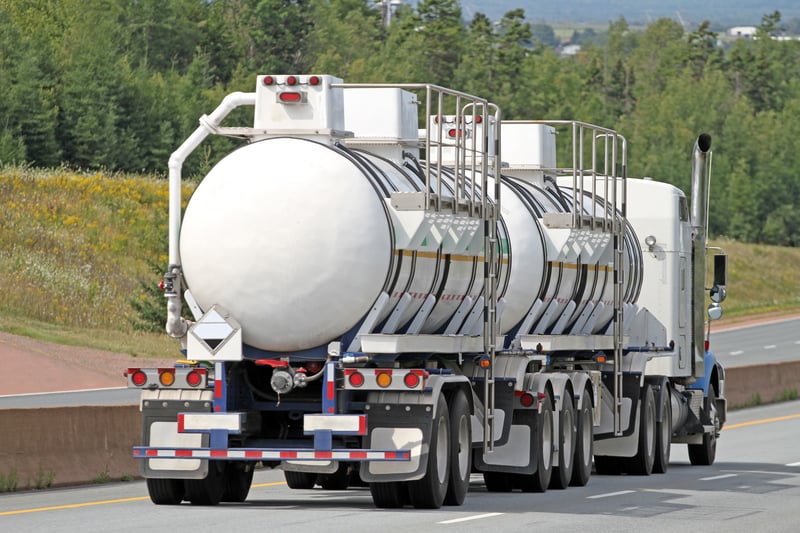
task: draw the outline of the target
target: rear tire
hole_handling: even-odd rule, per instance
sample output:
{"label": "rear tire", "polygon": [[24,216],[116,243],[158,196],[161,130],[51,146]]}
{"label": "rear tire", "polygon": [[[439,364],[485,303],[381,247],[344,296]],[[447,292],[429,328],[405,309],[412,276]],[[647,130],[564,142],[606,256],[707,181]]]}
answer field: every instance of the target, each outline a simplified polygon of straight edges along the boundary
{"label": "rear tire", "polygon": [[181,503],[183,499],[185,491],[184,480],[176,479],[147,478],[146,483],[149,495],[152,502],[157,505],[177,505]]}
{"label": "rear tire", "polygon": [[559,414],[559,449],[558,454],[559,466],[553,468],[552,474],[549,485],[549,489],[565,489],[569,486],[572,476],[574,465],[575,440],[576,434],[575,411],[573,396],[565,393],[562,402],[562,408]]}
{"label": "rear tire", "polygon": [[713,432],[704,434],[702,444],[688,444],[689,459],[692,465],[699,466],[709,466],[713,464],[715,460],[717,435],[715,434],[720,430],[721,424],[718,412],[716,406],[716,394],[713,387],[709,386],[706,409],[706,422],[714,426]]}
{"label": "rear tire", "polygon": [[670,392],[666,383],[664,383],[661,393],[660,410],[662,414],[662,421],[657,423],[656,428],[656,440],[655,457],[652,472],[662,474],[667,472],[670,458],[672,433],[672,418]]}
{"label": "rear tire", "polygon": [[193,505],[197,505],[212,506],[220,503],[225,488],[225,481],[223,471],[224,465],[219,461],[209,461],[208,466],[208,475],[203,479],[191,479],[185,481],[186,497]]}
{"label": "rear tire", "polygon": [[444,501],[444,505],[462,505],[466,497],[469,487],[472,459],[472,441],[471,422],[469,406],[466,396],[462,390],[458,390],[452,395],[449,407],[450,425],[450,474],[448,486]]}
{"label": "rear tire", "polygon": [[426,472],[422,479],[409,482],[409,495],[411,504],[416,508],[438,509],[442,505],[448,488],[450,472],[450,419],[447,404],[444,398],[440,393],[438,400],[428,450]]}
{"label": "rear tire", "polygon": [[289,488],[294,489],[312,489],[316,483],[317,477],[318,474],[314,473],[293,471],[285,470],[284,474],[286,482]]}
{"label": "rear tire", "polygon": [[540,412],[538,418],[538,433],[534,445],[537,449],[537,472],[519,477],[520,487],[524,492],[545,492],[550,482],[553,470],[552,462],[553,450],[553,414],[552,401],[549,394],[545,394],[540,405]]}
{"label": "rear tire", "polygon": [[576,423],[575,453],[572,476],[570,483],[573,486],[585,486],[588,482],[591,475],[592,467],[593,445],[593,421],[591,403],[590,397],[588,393],[584,393],[581,409],[577,412]]}
{"label": "rear tire", "polygon": [[401,508],[407,503],[408,495],[407,482],[371,482],[369,485],[371,495],[375,506],[379,508]]}
{"label": "rear tire", "polygon": [[615,456],[606,456],[594,455],[594,462],[596,474],[601,475],[619,475],[621,472],[621,462],[622,458]]}
{"label": "rear tire", "polygon": [[651,475],[655,459],[656,439],[656,411],[655,400],[652,388],[649,384],[645,384],[641,392],[640,409],[639,413],[640,417],[639,429],[638,448],[637,454],[633,457],[624,461],[628,472],[635,475]]}
{"label": "rear tire", "polygon": [[349,485],[350,476],[348,470],[348,465],[344,462],[340,463],[336,472],[329,474],[319,474],[317,481],[322,488],[326,490],[346,490]]}
{"label": "rear tire", "polygon": [[249,492],[251,486],[254,473],[254,464],[245,462],[228,462],[225,467],[224,476],[225,487],[221,501],[228,502],[240,503],[245,501]]}

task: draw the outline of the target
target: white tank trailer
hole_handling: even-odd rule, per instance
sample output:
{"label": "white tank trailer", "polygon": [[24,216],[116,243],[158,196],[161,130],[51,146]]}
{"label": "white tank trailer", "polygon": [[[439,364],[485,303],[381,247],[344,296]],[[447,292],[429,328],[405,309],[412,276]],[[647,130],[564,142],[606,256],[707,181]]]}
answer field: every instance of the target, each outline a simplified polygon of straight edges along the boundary
{"label": "white tank trailer", "polygon": [[[723,368],[708,350],[706,325],[720,316],[725,292],[725,255],[714,254],[714,279],[706,284],[706,229],[711,137],[699,135],[692,156],[691,210],[685,193],[668,184],[626,177],[627,141],[613,130],[575,121],[503,121],[499,107],[481,98],[429,84],[374,85],[348,84],[328,75],[260,75],[253,93],[231,93],[170,158],[169,267],[163,282],[167,303],[167,333],[181,341],[185,357],[172,368],[128,370],[128,385],[142,390],[143,437],[135,453],[155,504],[209,504],[246,499],[256,466],[283,468],[289,487],[337,489],[368,483],[375,506],[432,508],[464,502],[472,472],[482,472],[488,491],[542,491],[586,484],[593,473],[663,474],[668,468],[671,443],[687,443],[692,464],[712,464],[726,412]],[[242,145],[221,160],[198,185],[182,215],[182,162],[209,134],[241,138]],[[255,107],[252,127],[223,126],[224,118],[241,105]],[[181,316],[185,303],[193,316]]]}

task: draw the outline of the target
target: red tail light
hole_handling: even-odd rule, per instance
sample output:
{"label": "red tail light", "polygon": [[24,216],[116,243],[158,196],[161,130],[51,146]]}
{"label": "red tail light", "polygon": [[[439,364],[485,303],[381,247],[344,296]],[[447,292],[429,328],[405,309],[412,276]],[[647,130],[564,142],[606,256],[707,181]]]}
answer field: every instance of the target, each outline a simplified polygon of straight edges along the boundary
{"label": "red tail light", "polygon": [[533,395],[529,393],[523,393],[519,398],[521,405],[525,407],[529,407],[533,406],[535,400]]}
{"label": "red tail light", "polygon": [[405,385],[410,388],[414,388],[418,386],[420,382],[420,378],[418,374],[410,372],[404,376],[404,381]]}
{"label": "red tail light", "polygon": [[189,386],[195,387],[199,386],[202,382],[202,376],[201,372],[197,370],[193,370],[186,375],[186,381]]}
{"label": "red tail light", "polygon": [[349,374],[348,379],[350,384],[354,387],[361,387],[364,383],[365,379],[363,374],[357,371],[353,371],[353,372]]}
{"label": "red tail light", "polygon": [[275,79],[271,76],[265,76],[262,81],[263,85],[267,86],[271,86],[275,83]]}
{"label": "red tail light", "polygon": [[135,370],[131,375],[131,381],[134,385],[139,386],[143,386],[147,381],[147,377],[145,373],[140,370]]}
{"label": "red tail light", "polygon": [[290,86],[293,86],[298,84],[298,78],[295,76],[288,76],[286,79],[286,84]]}
{"label": "red tail light", "polygon": [[316,86],[321,84],[321,78],[318,76],[310,76],[308,81],[309,85]]}

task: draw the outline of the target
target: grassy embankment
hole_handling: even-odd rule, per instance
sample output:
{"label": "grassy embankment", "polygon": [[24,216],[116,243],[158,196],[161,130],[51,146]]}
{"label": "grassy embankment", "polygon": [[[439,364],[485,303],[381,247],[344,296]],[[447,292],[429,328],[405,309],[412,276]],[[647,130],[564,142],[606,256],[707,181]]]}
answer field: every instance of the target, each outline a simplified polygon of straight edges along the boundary
{"label": "grassy embankment", "polygon": [[[62,343],[87,346],[142,356],[171,356],[177,345],[163,334],[138,331],[132,326],[139,316],[131,302],[147,300],[148,296],[141,283],[156,285],[166,264],[167,206],[167,181],[151,177],[76,173],[67,170],[45,171],[8,168],[0,171],[0,288],[0,330]],[[745,244],[720,239],[713,242],[729,253],[729,298],[724,304],[726,322],[761,313],[779,314],[800,311],[800,273],[795,266],[800,260],[800,249]],[[189,198],[193,185],[186,184],[184,198]]]}

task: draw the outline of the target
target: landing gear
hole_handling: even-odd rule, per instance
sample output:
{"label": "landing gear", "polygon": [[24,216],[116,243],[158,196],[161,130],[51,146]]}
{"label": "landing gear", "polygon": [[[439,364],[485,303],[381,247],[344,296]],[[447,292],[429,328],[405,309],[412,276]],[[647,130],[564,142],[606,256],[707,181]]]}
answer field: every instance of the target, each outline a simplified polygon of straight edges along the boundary
{"label": "landing gear", "polygon": [[713,464],[715,460],[717,435],[721,428],[721,422],[716,404],[716,394],[713,387],[709,386],[708,394],[706,402],[705,414],[707,419],[705,423],[711,424],[713,428],[711,433],[704,433],[702,443],[700,444],[688,444],[689,459],[692,465],[703,466],[708,466]]}

